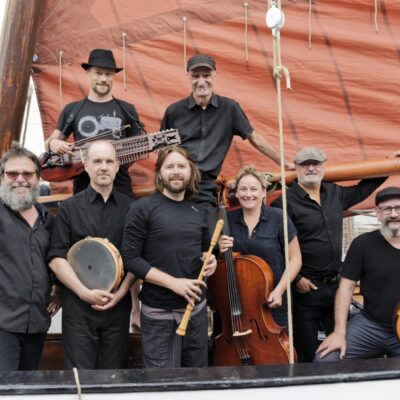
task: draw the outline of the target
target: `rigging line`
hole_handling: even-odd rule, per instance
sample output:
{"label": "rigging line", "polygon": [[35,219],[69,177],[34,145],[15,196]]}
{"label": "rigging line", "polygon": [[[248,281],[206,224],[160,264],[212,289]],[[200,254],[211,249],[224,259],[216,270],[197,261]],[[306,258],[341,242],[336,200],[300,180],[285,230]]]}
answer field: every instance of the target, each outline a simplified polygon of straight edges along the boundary
{"label": "rigging line", "polygon": [[184,73],[186,73],[187,54],[187,17],[185,16],[182,17],[183,25],[184,40],[183,47],[183,61]]}
{"label": "rigging line", "polygon": [[378,16],[378,0],[374,0],[374,18],[375,30],[377,34],[378,32],[378,20],[377,22]]}
{"label": "rigging line", "polygon": [[246,61],[247,63],[249,59],[248,48],[248,6],[249,6],[247,2],[244,3],[245,22],[244,40],[245,42],[245,55]]}
{"label": "rigging line", "polygon": [[123,32],[122,35],[123,54],[123,83],[124,91],[127,91],[127,83],[126,64],[126,36],[127,36],[125,32]]}
{"label": "rigging line", "polygon": [[[280,144],[280,163],[281,175],[282,195],[283,217],[284,239],[284,248],[286,276],[286,287],[288,306],[288,321],[289,343],[289,364],[294,364],[293,330],[293,324],[292,311],[290,306],[291,302],[290,268],[289,253],[288,229],[287,206],[285,175],[283,132],[282,102],[281,85],[282,71],[286,78],[286,83],[289,89],[290,85],[290,79],[288,83],[288,77],[289,73],[286,67],[281,65],[280,32],[280,26],[277,28],[273,28],[272,31],[273,44],[274,62],[274,74],[276,82],[278,109],[279,142]],[[277,4],[279,9],[281,10],[281,2],[279,0]],[[270,4],[269,2],[270,8],[276,4],[273,0]]]}
{"label": "rigging line", "polygon": [[64,53],[63,51],[59,51],[59,58],[58,62],[59,66],[59,102],[60,110],[64,109],[63,108],[63,100],[62,81],[62,61]]}
{"label": "rigging line", "polygon": [[38,29],[38,32],[42,27],[52,16],[58,9],[60,6],[65,4],[65,0],[59,0],[58,4],[55,6],[54,7],[52,11],[48,14],[46,20],[45,18],[39,26]]}
{"label": "rigging line", "polygon": [[81,400],[81,386],[79,376],[78,369],[74,367],[73,370],[74,378],[77,389],[77,392],[78,400]]}
{"label": "rigging line", "polygon": [[312,30],[311,23],[312,5],[312,0],[309,0],[309,4],[308,19],[308,44],[310,50],[312,46]]}

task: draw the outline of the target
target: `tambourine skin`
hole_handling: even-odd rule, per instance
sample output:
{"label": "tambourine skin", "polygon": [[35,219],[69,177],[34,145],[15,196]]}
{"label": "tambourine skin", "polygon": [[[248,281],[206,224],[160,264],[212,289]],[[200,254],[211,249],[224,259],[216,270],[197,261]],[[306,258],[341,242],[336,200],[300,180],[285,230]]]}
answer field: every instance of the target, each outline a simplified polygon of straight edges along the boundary
{"label": "tambourine skin", "polygon": [[118,288],[124,274],[122,260],[118,250],[113,244],[106,239],[95,237],[88,237],[75,243],[70,249],[67,256],[68,262],[72,267],[80,281],[89,289],[99,289],[111,292]]}

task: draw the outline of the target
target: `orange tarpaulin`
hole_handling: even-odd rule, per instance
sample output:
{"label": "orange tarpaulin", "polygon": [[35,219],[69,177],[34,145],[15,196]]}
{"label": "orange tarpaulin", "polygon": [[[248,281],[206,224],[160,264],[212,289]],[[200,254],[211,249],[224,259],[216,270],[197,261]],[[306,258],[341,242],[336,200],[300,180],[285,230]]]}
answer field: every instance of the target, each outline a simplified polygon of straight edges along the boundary
{"label": "orange tarpaulin", "polygon": [[[88,92],[86,74],[80,66],[93,48],[112,48],[119,66],[124,63],[123,34],[125,34],[127,91],[123,87],[123,73],[118,73],[114,86],[114,96],[134,103],[148,131],[157,131],[166,106],[190,93],[190,87],[184,72],[184,45],[186,41],[187,57],[199,52],[208,53],[216,59],[217,67],[216,93],[236,99],[241,104],[256,131],[261,133],[278,149],[276,87],[272,74],[273,62],[271,31],[265,25],[267,1],[248,1],[247,43],[249,59],[245,59],[245,1],[227,0],[85,0],[46,0],[42,15],[35,52],[37,56],[33,70],[45,135],[53,131],[60,111],[59,62],[62,50],[62,104],[81,98]],[[312,48],[308,47],[309,26],[308,22],[309,0],[282,0],[286,23],[281,32],[282,62],[290,71],[293,91],[283,90],[284,134],[286,157],[291,160],[297,150],[304,146],[317,145],[327,153],[329,161],[349,161],[383,157],[399,147],[400,114],[398,110],[400,87],[400,1],[378,1],[377,19],[379,31],[375,33],[373,0],[313,1],[311,14]],[[264,170],[278,169],[276,165],[256,151],[249,143],[236,138],[223,167],[223,175],[234,175],[242,165],[251,164]],[[151,182],[155,155],[148,160],[137,162],[131,169],[135,184],[143,185]],[[183,18],[187,19],[186,37]]]}

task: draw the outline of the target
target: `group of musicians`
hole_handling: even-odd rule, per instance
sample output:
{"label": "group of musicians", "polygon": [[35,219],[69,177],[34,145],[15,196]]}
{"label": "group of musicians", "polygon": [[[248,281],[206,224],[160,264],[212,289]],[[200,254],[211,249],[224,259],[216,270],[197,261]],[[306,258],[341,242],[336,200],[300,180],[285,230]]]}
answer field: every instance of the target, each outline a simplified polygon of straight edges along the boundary
{"label": "group of musicians", "polygon": [[[263,136],[255,132],[238,102],[214,93],[213,87],[216,77],[216,62],[211,56],[196,54],[187,62],[187,74],[192,91],[188,97],[168,106],[161,123],[161,129],[177,128],[181,137],[181,146],[160,151],[155,168],[156,193],[134,202],[128,170],[120,165],[112,141],[143,132],[143,126],[133,105],[112,97],[114,75],[120,71],[110,50],[94,49],[82,65],[88,76],[89,92],[86,98],[66,106],[60,116],[57,127],[45,143],[46,149],[55,154],[73,154],[74,144],[65,141],[72,132],[75,143],[80,139],[94,138],[110,124],[118,129],[130,124],[129,130],[115,129],[110,136],[91,141],[86,150],[83,173],[74,181],[74,196],[61,204],[56,219],[37,200],[41,165],[36,156],[15,143],[0,161],[0,233],[3,245],[0,252],[0,370],[24,370],[38,367],[51,316],[62,306],[62,326],[66,368],[92,369],[124,368],[127,350],[131,308],[130,289],[137,279],[142,282],[140,320],[143,366],[148,367],[201,367],[209,365],[206,283],[198,275],[202,268],[205,277],[211,276],[217,268],[216,256],[206,256],[217,217],[216,180],[235,134],[247,139],[260,152],[279,164],[279,154]],[[241,207],[227,214],[231,234],[221,236],[217,253],[221,256],[231,249],[240,253],[258,256],[269,265],[273,273],[273,286],[266,303],[277,325],[287,326],[287,312],[293,310],[294,344],[299,362],[400,355],[400,345],[392,325],[391,317],[400,297],[397,286],[400,278],[400,188],[393,187],[380,190],[376,196],[376,213],[382,226],[380,230],[360,236],[351,246],[342,268],[342,231],[343,211],[365,199],[384,182],[386,178],[364,179],[354,186],[344,187],[323,181],[327,157],[321,149],[309,147],[299,150],[293,162],[285,161],[286,168],[296,170],[297,181],[287,191],[289,268],[285,269],[282,199],[278,198],[269,208],[265,203],[268,183],[264,175],[251,167],[242,168],[235,177],[234,190]],[[88,289],[78,278],[67,259],[67,254],[72,245],[89,236],[106,238],[121,252],[126,275],[116,290]],[[348,310],[355,285],[359,280],[364,298],[364,310],[347,323]],[[176,331],[187,304],[193,307],[186,336],[177,335]],[[293,304],[288,306],[285,295],[288,269],[293,291]],[[319,346],[318,333],[322,329],[328,338]]]}

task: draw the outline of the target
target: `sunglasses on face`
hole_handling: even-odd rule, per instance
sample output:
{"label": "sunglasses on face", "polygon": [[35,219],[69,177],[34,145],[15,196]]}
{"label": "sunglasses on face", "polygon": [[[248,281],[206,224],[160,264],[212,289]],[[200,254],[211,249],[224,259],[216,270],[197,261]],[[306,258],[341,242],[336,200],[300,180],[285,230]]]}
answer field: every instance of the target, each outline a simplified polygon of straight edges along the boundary
{"label": "sunglasses on face", "polygon": [[36,172],[25,171],[21,172],[17,171],[5,171],[5,173],[9,179],[14,180],[16,180],[20,175],[26,180],[31,180],[36,174]]}

